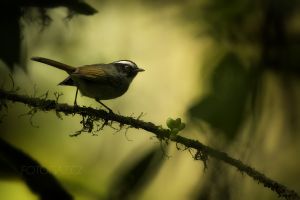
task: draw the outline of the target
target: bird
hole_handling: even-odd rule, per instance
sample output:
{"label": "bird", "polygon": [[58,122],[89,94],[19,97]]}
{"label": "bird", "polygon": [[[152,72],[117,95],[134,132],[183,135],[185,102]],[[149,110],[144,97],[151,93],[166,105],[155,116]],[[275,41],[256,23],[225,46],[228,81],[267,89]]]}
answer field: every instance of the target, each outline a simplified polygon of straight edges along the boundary
{"label": "bird", "polygon": [[64,71],[70,75],[57,85],[68,86],[76,86],[76,91],[74,103],[74,106],[77,106],[77,95],[79,90],[83,96],[86,96],[94,99],[107,109],[112,113],[114,112],[107,106],[100,101],[105,100],[114,99],[121,96],[126,93],[131,83],[138,73],[146,70],[138,67],[137,64],[132,61],[128,60],[120,60],[116,61],[106,64],[98,64],[84,65],[79,67],[75,67],[50,59],[42,57],[32,57],[31,60],[49,65]]}

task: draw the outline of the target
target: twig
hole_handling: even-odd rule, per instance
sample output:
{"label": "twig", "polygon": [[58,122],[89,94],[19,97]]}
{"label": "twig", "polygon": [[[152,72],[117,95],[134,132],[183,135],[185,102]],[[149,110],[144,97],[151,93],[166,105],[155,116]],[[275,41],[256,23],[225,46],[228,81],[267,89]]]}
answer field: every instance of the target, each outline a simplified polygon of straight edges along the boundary
{"label": "twig", "polygon": [[160,140],[165,140],[166,142],[169,140],[183,145],[187,148],[195,149],[197,153],[196,158],[203,160],[204,157],[206,161],[208,156],[212,157],[218,160],[220,160],[236,168],[241,172],[246,174],[252,178],[259,183],[261,183],[266,187],[277,193],[279,197],[283,197],[288,200],[300,200],[299,195],[294,191],[289,189],[285,186],[269,178],[262,173],[236,159],[233,158],[224,152],[219,151],[205,145],[198,141],[190,139],[177,135],[171,135],[169,129],[164,129],[156,125],[151,122],[147,122],[137,119],[130,117],[123,116],[118,114],[110,113],[100,109],[101,110],[94,109],[90,107],[82,107],[76,106],[76,107],[65,104],[58,103],[54,100],[48,100],[30,97],[25,95],[20,95],[0,89],[0,99],[5,99],[14,102],[20,102],[43,111],[54,111],[64,113],[65,115],[72,114],[78,114],[82,116],[88,116],[94,119],[98,119],[118,122],[119,124],[123,125],[127,125],[137,129],[142,129],[149,132],[153,133]]}

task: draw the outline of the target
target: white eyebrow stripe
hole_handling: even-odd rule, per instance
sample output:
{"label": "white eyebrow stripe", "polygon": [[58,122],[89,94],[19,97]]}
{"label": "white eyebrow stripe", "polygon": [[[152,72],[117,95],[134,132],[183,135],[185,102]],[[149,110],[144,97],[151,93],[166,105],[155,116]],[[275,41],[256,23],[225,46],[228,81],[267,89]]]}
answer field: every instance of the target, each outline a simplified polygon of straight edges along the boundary
{"label": "white eyebrow stripe", "polygon": [[125,60],[121,60],[119,61],[114,62],[117,63],[121,63],[119,64],[129,65],[133,67],[137,65],[136,64],[132,62]]}

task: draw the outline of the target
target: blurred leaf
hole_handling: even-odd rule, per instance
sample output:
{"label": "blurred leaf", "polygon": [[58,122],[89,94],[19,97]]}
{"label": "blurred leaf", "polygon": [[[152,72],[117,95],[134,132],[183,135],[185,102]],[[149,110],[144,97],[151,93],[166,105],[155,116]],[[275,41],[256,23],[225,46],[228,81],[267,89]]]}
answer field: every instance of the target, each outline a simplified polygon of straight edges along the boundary
{"label": "blurred leaf", "polygon": [[163,159],[162,152],[160,148],[155,148],[150,152],[146,154],[132,166],[126,170],[123,169],[124,165],[121,169],[124,170],[121,175],[116,177],[118,178],[113,185],[109,193],[110,196],[106,199],[113,200],[121,199],[123,200],[130,199],[136,195],[155,175],[159,169],[162,163]]}
{"label": "blurred leaf", "polygon": [[248,95],[251,89],[250,86],[250,80],[251,74],[247,72],[245,68],[240,61],[236,55],[232,54],[227,54],[223,59],[216,68],[212,76],[212,92],[199,101],[194,105],[190,108],[189,112],[193,119],[194,118],[201,119],[205,121],[215,128],[221,130],[225,133],[228,138],[232,138],[235,136],[240,125],[243,121],[245,109],[245,105],[247,100]]}
{"label": "blurred leaf", "polygon": [[92,15],[98,11],[83,1],[77,0],[45,0],[41,1],[33,0],[2,0],[0,3],[0,41],[1,45],[0,52],[0,59],[7,65],[10,70],[13,70],[14,64],[26,70],[25,66],[20,63],[21,57],[22,28],[20,24],[20,19],[28,12],[27,8],[32,7],[37,7],[40,13],[37,17],[42,21],[42,25],[48,25],[51,19],[46,13],[46,9],[51,8],[60,7],[64,7],[68,8],[69,12],[69,17],[75,14]]}
{"label": "blurred leaf", "polygon": [[1,45],[0,52],[0,59],[5,63],[6,63],[9,68],[12,69],[14,64],[16,64],[20,62],[20,58],[21,36],[21,31],[19,23],[19,20],[21,16],[21,11],[18,7],[17,9],[13,6],[2,6],[0,2],[0,25],[1,29],[0,34],[0,41]]}
{"label": "blurred leaf", "polygon": [[48,8],[53,8],[62,6],[68,8],[70,11],[76,13],[74,14],[91,15],[97,13],[97,10],[82,0],[45,0],[41,1],[31,0],[23,0],[18,3],[21,6],[31,7]]}
{"label": "blurred leaf", "polygon": [[20,175],[32,192],[33,192],[39,195],[40,199],[46,200],[57,199],[66,199],[64,200],[72,199],[72,197],[60,184],[57,180],[46,168],[42,166],[36,161],[25,153],[9,144],[7,142],[0,138],[0,154],[1,162],[5,163],[6,166],[11,168],[10,173],[14,170],[16,175]]}
{"label": "blurred leaf", "polygon": [[0,179],[3,180],[7,179],[8,180],[13,179],[20,178],[19,174],[17,174],[15,170],[8,164],[1,154],[0,152]]}
{"label": "blurred leaf", "polygon": [[289,72],[290,74],[300,76],[300,55],[299,57],[300,51],[300,35],[299,33],[299,38],[293,38],[293,39],[291,43],[288,47],[285,52],[286,59],[286,63],[283,67],[283,69]]}

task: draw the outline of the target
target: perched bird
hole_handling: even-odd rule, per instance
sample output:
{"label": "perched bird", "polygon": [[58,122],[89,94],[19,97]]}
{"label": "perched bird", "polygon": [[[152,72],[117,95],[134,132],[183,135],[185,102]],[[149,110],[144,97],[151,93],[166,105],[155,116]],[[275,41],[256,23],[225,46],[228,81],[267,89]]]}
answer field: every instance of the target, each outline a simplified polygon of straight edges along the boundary
{"label": "perched bird", "polygon": [[124,94],[128,89],[132,81],[138,73],[144,71],[144,69],[139,68],[135,63],[129,60],[121,60],[117,61],[107,64],[98,64],[86,65],[78,67],[73,67],[47,58],[39,57],[32,57],[31,60],[43,63],[57,68],[66,71],[69,75],[66,79],[62,81],[59,85],[73,86],[77,87],[75,98],[74,105],[77,105],[77,95],[79,90],[83,96],[93,98],[111,112],[113,111],[99,100],[104,100],[113,99],[118,97]]}

